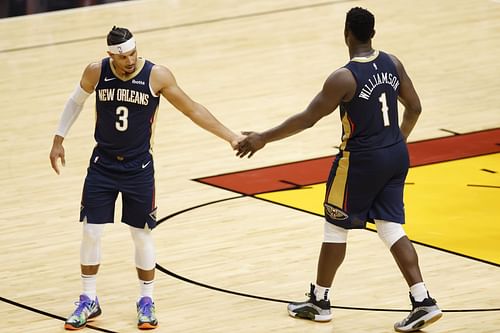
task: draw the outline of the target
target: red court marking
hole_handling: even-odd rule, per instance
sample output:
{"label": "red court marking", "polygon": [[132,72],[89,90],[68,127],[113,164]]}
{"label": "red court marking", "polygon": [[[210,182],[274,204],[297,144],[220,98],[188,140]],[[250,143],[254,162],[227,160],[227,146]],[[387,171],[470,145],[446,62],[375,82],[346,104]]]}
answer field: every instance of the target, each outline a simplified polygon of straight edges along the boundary
{"label": "red court marking", "polygon": [[421,141],[409,144],[410,158],[410,163],[412,167],[417,166],[442,162],[483,155],[500,152],[500,128],[458,135],[436,139]]}
{"label": "red court marking", "polygon": [[[329,156],[308,160],[261,168],[197,179],[197,181],[247,195],[252,195],[294,188],[296,184],[302,186],[326,182],[334,156]],[[416,142],[408,144],[410,155],[410,163],[412,167],[500,152],[500,128]]]}

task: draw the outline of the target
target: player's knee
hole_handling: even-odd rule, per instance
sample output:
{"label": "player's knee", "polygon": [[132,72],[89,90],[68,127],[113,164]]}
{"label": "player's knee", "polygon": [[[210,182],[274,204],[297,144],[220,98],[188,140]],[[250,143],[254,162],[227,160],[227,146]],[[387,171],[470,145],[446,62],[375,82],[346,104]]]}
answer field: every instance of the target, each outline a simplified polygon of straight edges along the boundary
{"label": "player's knee", "polygon": [[90,245],[97,244],[99,243],[103,232],[104,226],[104,224],[90,224],[84,221],[83,228],[82,243],[85,243]]}
{"label": "player's knee", "polygon": [[387,221],[381,220],[374,220],[377,228],[377,233],[379,237],[385,244],[389,249],[400,239],[406,235],[406,234],[401,224],[394,222]]}
{"label": "player's knee", "polygon": [[156,264],[154,243],[150,229],[141,229],[133,227],[130,227],[130,231],[135,247],[135,262],[137,267],[143,270],[149,270],[154,269]]}
{"label": "player's knee", "polygon": [[100,263],[100,241],[104,228],[104,224],[89,224],[86,222],[84,222],[83,227],[83,235],[81,244],[80,255],[80,263],[83,265],[96,265]]}
{"label": "player's knee", "polygon": [[324,227],[324,242],[327,243],[346,243],[347,241],[348,230],[328,222],[325,222]]}
{"label": "player's knee", "polygon": [[130,232],[136,248],[143,248],[149,246],[153,241],[151,233],[151,230],[147,228],[143,229],[132,227],[130,227]]}

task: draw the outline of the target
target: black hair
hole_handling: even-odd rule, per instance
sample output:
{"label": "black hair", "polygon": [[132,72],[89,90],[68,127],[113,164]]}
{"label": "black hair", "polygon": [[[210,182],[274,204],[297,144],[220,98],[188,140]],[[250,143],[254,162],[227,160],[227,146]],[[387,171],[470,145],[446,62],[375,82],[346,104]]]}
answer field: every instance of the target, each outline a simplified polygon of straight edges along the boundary
{"label": "black hair", "polygon": [[133,37],[132,33],[126,28],[119,27],[113,26],[112,30],[108,33],[107,38],[107,45],[117,45],[127,41],[128,40]]}
{"label": "black hair", "polygon": [[374,33],[374,29],[375,19],[373,14],[367,10],[360,7],[355,7],[350,9],[346,16],[345,28],[352,32],[356,38],[361,42],[367,42],[373,37]]}

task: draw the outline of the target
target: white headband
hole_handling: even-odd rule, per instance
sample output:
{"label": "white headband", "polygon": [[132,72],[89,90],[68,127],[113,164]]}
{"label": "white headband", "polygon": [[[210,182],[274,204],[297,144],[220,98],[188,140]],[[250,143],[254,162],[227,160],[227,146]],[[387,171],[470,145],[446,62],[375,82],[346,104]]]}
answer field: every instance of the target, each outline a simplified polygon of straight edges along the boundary
{"label": "white headband", "polygon": [[136,48],[136,44],[134,36],[128,40],[120,44],[112,45],[108,45],[108,49],[110,53],[117,54],[121,54],[126,53]]}

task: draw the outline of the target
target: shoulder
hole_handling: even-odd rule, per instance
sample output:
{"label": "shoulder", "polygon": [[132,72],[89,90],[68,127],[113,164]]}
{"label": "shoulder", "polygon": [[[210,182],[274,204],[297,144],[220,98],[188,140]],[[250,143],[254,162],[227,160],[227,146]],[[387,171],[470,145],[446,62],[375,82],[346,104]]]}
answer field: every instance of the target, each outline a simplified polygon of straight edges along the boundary
{"label": "shoulder", "polygon": [[320,93],[320,96],[328,99],[334,101],[343,102],[350,100],[354,94],[357,88],[356,81],[351,71],[344,67],[341,67],[330,74],[326,80]]}
{"label": "shoulder", "polygon": [[82,88],[88,92],[92,92],[96,86],[99,81],[101,70],[102,65],[100,61],[96,62],[93,62],[87,65],[84,71],[82,76],[81,83]]}
{"label": "shoulder", "polygon": [[330,74],[328,78],[327,77],[327,82],[330,82],[334,84],[342,83],[346,83],[350,81],[354,81],[354,77],[351,71],[345,67],[341,67]]}
{"label": "shoulder", "polygon": [[346,92],[356,88],[356,81],[351,71],[345,67],[341,67],[329,75],[325,82],[324,89],[329,90],[335,89],[336,90],[340,90]]}
{"label": "shoulder", "polygon": [[154,64],[152,68],[152,73],[159,76],[166,75],[172,75],[172,73],[166,66],[157,64]]}
{"label": "shoulder", "polygon": [[162,65],[154,64],[151,70],[150,82],[152,88],[155,93],[174,87],[177,85],[175,78],[172,72],[166,67]]}
{"label": "shoulder", "polygon": [[173,73],[166,67],[162,65],[154,64],[151,70],[151,76],[153,80],[161,82],[167,82],[171,81],[175,82],[175,79]]}
{"label": "shoulder", "polygon": [[92,62],[87,65],[84,71],[84,75],[85,74],[91,75],[100,74],[102,65],[102,62],[100,61],[94,61],[96,62]]}

